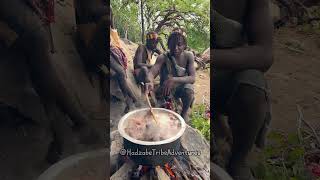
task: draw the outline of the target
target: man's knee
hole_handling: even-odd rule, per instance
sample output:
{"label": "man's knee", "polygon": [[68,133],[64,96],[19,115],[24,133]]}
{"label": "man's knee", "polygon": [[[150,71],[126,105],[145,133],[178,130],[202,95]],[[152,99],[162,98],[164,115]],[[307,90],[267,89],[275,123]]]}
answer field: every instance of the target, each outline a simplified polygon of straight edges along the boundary
{"label": "man's knee", "polygon": [[192,100],[194,97],[194,91],[193,90],[188,88],[184,88],[183,93],[183,97],[187,98],[188,100]]}
{"label": "man's knee", "polygon": [[146,78],[148,74],[148,68],[146,67],[141,67],[141,68],[140,72],[139,77],[141,81],[146,82]]}
{"label": "man's knee", "polygon": [[242,84],[241,84],[238,89],[238,90],[235,95],[234,100],[234,104],[237,107],[241,106],[242,107],[249,110],[256,109],[264,110],[266,107],[267,109],[266,93],[265,91],[261,89],[250,85]]}
{"label": "man's knee", "polygon": [[141,67],[141,71],[143,75],[147,75],[148,71],[148,68],[146,66],[142,66],[144,67]]}

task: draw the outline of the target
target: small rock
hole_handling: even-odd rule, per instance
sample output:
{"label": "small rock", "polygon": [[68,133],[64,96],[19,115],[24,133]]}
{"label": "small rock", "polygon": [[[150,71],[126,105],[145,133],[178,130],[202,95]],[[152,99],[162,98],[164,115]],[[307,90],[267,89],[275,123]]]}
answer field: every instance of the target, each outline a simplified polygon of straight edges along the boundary
{"label": "small rock", "polygon": [[298,52],[302,52],[305,51],[304,45],[301,41],[292,39],[287,41],[286,40],[285,45],[289,48],[291,49],[289,50],[294,50]]}

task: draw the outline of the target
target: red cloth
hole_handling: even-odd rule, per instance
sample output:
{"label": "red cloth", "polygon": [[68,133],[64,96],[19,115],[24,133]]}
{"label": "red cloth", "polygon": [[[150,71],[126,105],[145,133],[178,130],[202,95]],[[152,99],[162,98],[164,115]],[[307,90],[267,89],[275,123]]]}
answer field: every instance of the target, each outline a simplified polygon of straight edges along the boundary
{"label": "red cloth", "polygon": [[117,47],[111,46],[110,49],[111,55],[115,57],[116,61],[117,59],[118,61],[124,68],[126,71],[128,64],[128,60],[125,54],[122,49]]}
{"label": "red cloth", "polygon": [[320,177],[320,164],[312,163],[308,165],[309,170],[311,171],[314,176],[319,177]]}
{"label": "red cloth", "polygon": [[48,23],[52,23],[55,22],[54,9],[54,0],[48,0],[48,4],[46,12],[46,15]]}
{"label": "red cloth", "polygon": [[33,4],[32,5],[36,10],[41,19],[46,23],[51,23],[55,22],[54,13],[54,0],[33,0]]}
{"label": "red cloth", "polygon": [[173,110],[174,112],[173,104],[173,100],[171,99],[167,100],[169,101],[165,101],[164,108],[169,110]]}

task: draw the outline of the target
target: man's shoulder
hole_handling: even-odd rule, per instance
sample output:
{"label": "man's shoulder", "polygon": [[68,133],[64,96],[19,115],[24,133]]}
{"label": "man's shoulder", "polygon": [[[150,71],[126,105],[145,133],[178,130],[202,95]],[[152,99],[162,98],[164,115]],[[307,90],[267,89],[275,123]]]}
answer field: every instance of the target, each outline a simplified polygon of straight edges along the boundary
{"label": "man's shoulder", "polygon": [[143,44],[140,44],[139,42],[137,50],[138,49],[145,49],[147,47]]}
{"label": "man's shoulder", "polygon": [[167,53],[162,53],[164,54],[159,55],[157,59],[159,59],[164,60],[168,58],[166,54]]}
{"label": "man's shoulder", "polygon": [[193,55],[192,51],[184,50],[183,54],[184,52],[185,54],[186,55],[190,55],[188,56],[192,55],[193,57]]}
{"label": "man's shoulder", "polygon": [[136,55],[141,53],[146,50],[146,49],[145,45],[141,44],[138,44],[138,46],[136,50],[135,51]]}
{"label": "man's shoulder", "polygon": [[194,55],[193,52],[185,50],[183,53],[184,53],[185,57],[191,58],[195,56]]}

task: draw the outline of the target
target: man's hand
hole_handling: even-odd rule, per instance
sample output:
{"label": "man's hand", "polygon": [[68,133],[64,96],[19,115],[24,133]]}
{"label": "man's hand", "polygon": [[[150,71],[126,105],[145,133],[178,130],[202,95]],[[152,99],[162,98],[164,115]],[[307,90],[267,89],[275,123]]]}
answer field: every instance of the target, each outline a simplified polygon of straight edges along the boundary
{"label": "man's hand", "polygon": [[148,94],[152,91],[154,90],[154,86],[152,82],[150,83],[144,83],[144,91],[147,95]]}
{"label": "man's hand", "polygon": [[171,92],[174,85],[174,81],[172,77],[169,77],[164,83],[164,88],[163,95],[166,96],[170,95]]}

